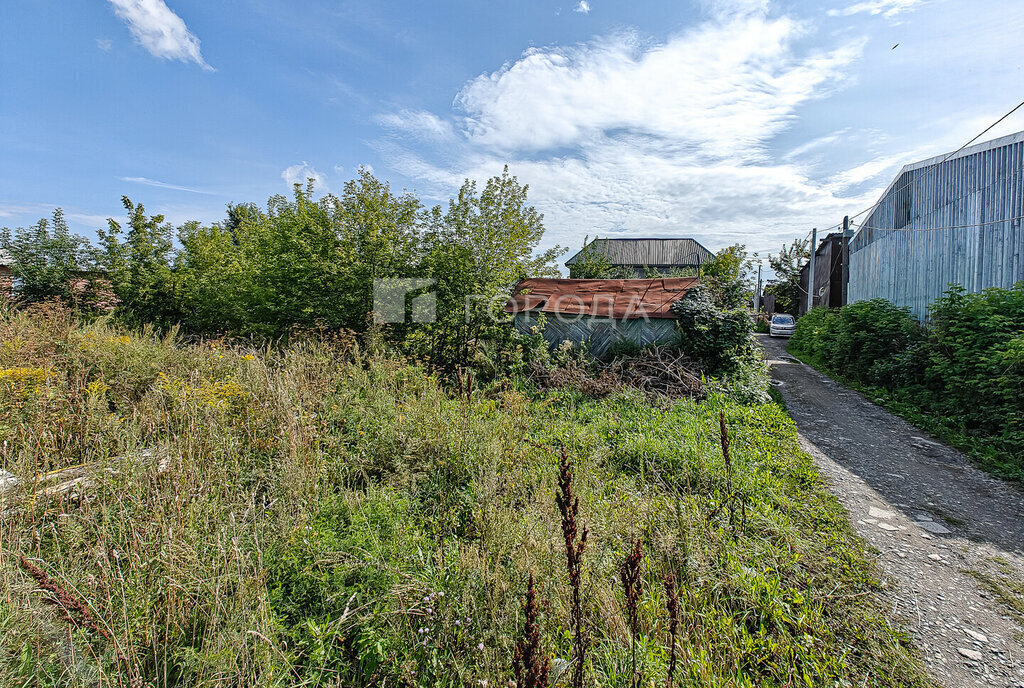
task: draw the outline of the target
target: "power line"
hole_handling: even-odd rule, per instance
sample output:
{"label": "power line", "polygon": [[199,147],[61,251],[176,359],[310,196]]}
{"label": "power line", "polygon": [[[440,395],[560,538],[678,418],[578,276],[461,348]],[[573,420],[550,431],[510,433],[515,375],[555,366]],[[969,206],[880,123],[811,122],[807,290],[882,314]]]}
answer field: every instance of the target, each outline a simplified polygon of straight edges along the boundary
{"label": "power line", "polygon": [[972,228],[1017,221],[1024,220],[1024,214],[1020,216],[970,224],[951,226],[913,228],[904,227],[898,228],[890,228],[861,224],[857,226],[858,231],[862,229],[869,229],[877,231],[898,232],[928,231]]}
{"label": "power line", "polygon": [[[954,151],[944,156],[942,160],[932,165],[927,173],[915,179],[892,191],[887,190],[880,199],[867,208],[849,217],[851,221],[877,208],[884,198],[900,192],[936,173],[941,165],[962,151],[1008,118],[1024,106],[1024,99],[1022,101],[978,134]],[[821,231],[827,232],[842,227],[842,222],[827,228]]]}

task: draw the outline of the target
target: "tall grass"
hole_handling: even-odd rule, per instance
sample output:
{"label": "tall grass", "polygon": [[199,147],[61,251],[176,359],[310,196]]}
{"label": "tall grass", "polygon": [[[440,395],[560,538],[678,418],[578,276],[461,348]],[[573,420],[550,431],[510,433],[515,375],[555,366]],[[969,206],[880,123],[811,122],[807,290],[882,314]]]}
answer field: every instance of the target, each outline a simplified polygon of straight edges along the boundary
{"label": "tall grass", "polygon": [[[505,685],[509,679],[531,571],[536,575],[531,623],[553,671],[573,657],[573,590],[566,580],[565,532],[556,499],[563,474],[549,447],[563,444],[572,466],[572,498],[590,533],[581,554],[579,613],[590,645],[582,668],[587,686],[623,686],[636,675],[664,684],[672,662],[677,686],[928,685],[902,634],[888,624],[874,598],[877,582],[840,506],[825,491],[810,459],[798,450],[793,424],[775,404],[740,406],[720,396],[654,410],[637,395],[619,394],[597,402],[569,389],[541,393],[516,380],[450,392],[439,378],[399,358],[367,353],[351,342],[312,340],[261,349],[218,341],[181,342],[174,334],[119,330],[102,321],[82,325],[57,308],[0,312],[0,467],[21,480],[0,498],[0,686],[196,686]],[[637,568],[636,633],[617,591],[619,566],[640,537],[646,564]],[[20,563],[22,558],[89,613],[73,612]],[[748,517],[731,525],[720,502],[743,494]],[[730,478],[721,452],[720,411],[729,425]],[[678,584],[674,607],[661,582],[671,572]]]}

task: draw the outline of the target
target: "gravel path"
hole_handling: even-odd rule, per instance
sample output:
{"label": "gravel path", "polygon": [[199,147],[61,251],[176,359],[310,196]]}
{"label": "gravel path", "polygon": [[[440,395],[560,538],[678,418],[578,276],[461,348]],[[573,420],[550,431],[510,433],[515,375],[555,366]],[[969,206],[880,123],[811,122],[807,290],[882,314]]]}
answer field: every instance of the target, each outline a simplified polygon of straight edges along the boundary
{"label": "gravel path", "polygon": [[972,467],[964,456],[786,354],[785,341],[762,336],[773,379],[799,429],[802,444],[832,484],[833,491],[849,511],[854,528],[876,551],[887,591],[883,601],[895,618],[910,632],[935,680],[947,688],[986,686],[1024,688],[1024,637],[1009,608],[976,578],[979,574],[998,581],[1024,581],[1024,491]]}

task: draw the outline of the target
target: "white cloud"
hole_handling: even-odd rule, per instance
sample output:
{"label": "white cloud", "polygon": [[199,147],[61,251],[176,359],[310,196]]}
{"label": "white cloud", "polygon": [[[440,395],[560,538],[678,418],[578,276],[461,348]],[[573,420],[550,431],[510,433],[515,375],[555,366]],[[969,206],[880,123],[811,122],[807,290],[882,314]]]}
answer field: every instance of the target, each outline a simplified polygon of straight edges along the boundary
{"label": "white cloud", "polygon": [[127,23],[131,33],[137,42],[154,56],[158,58],[193,62],[208,70],[212,70],[201,55],[199,39],[190,32],[184,21],[165,4],[164,0],[110,0],[116,14]]}
{"label": "white cloud", "polygon": [[121,181],[141,184],[166,189],[206,195],[215,195],[210,192],[188,187],[176,185],[143,177],[120,177]]}
{"label": "white cloud", "polygon": [[444,199],[463,178],[482,179],[499,172],[506,161],[523,182],[531,184],[531,199],[546,216],[547,242],[578,247],[584,235],[621,236],[683,234],[697,236],[716,246],[745,240],[752,250],[774,247],[802,224],[818,224],[822,216],[839,218],[854,200],[836,197],[838,189],[812,179],[808,170],[791,159],[774,160],[770,151],[773,138],[793,125],[801,106],[830,93],[843,83],[847,69],[859,57],[864,42],[855,40],[828,52],[800,49],[809,28],[787,17],[770,19],[757,11],[758,2],[716,3],[718,11],[727,6],[733,14],[714,13],[709,21],[660,43],[629,33],[600,38],[584,45],[530,50],[497,71],[469,80],[455,97],[453,112],[441,115],[405,110],[380,119],[388,131],[376,148],[391,167],[424,184],[423,192]]}
{"label": "white cloud", "polygon": [[287,167],[281,174],[282,179],[285,180],[290,189],[296,183],[304,186],[308,179],[313,179],[316,189],[329,193],[329,188],[326,175],[322,174],[304,161],[301,163]]}
{"label": "white cloud", "polygon": [[849,16],[862,13],[873,15],[880,15],[891,19],[902,13],[924,4],[925,0],[867,0],[839,9],[828,10],[828,16]]}
{"label": "white cloud", "polygon": [[580,0],[578,4],[575,7],[573,11],[579,13],[585,14],[589,14],[591,10],[590,3],[586,0]]}
{"label": "white cloud", "polygon": [[428,111],[404,109],[397,113],[386,113],[378,117],[378,123],[391,130],[431,140],[444,140],[452,136],[454,132],[451,123]]}
{"label": "white cloud", "polygon": [[102,51],[107,52],[111,50],[113,45],[113,41],[109,39],[105,39],[97,38],[96,41],[97,48]]}

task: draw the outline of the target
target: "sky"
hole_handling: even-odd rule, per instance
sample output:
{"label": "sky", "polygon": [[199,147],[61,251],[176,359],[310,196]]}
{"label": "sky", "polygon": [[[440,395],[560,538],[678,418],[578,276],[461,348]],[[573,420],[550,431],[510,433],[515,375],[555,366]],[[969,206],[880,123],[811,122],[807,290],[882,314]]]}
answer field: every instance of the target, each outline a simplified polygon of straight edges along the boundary
{"label": "sky", "polygon": [[[61,206],[73,230],[87,236],[124,212],[119,199],[125,195],[174,222],[222,220],[227,203],[260,202],[311,176],[322,193],[337,191],[364,166],[399,190],[412,190],[429,204],[446,202],[467,177],[482,182],[508,165],[545,217],[544,247],[558,244],[576,251],[586,237],[690,236],[714,250],[737,242],[763,254],[870,207],[904,164],[955,150],[1024,99],[1024,15],[1017,0],[588,0],[392,1],[176,0],[20,0],[0,7],[0,226],[27,226]],[[1024,130],[1024,108],[982,139]]]}

